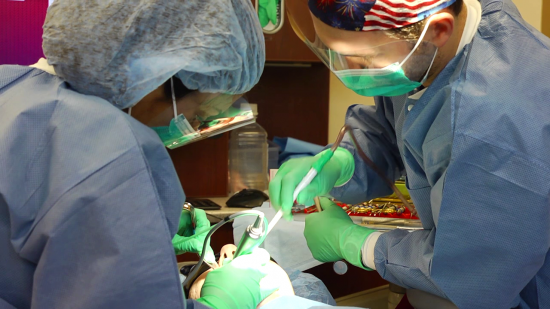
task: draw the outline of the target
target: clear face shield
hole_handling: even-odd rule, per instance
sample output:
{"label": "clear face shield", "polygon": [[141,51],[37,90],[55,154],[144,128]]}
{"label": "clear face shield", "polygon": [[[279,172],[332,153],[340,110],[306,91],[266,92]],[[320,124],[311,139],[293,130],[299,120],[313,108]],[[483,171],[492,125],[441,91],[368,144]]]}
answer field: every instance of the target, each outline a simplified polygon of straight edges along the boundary
{"label": "clear face shield", "polygon": [[[200,126],[206,123],[212,123],[214,119],[225,118],[231,113],[244,114],[241,110],[235,111],[229,111],[234,102],[242,96],[241,94],[204,93],[197,91],[192,92],[181,99],[177,101],[175,95],[173,81],[173,76],[170,81],[171,85],[172,103],[173,107],[172,110],[166,112],[173,112],[173,116],[168,126],[153,126],[152,128],[157,133],[164,144],[167,148],[172,149],[200,140],[206,137],[201,132]],[[214,130],[210,130],[208,136],[216,135]],[[249,118],[253,119],[252,113],[245,110],[246,115],[250,114]],[[178,113],[179,105],[185,111]],[[166,118],[166,115],[161,114],[158,118]]]}
{"label": "clear face shield", "polygon": [[326,24],[311,13],[307,0],[287,0],[286,7],[291,25],[298,36],[347,87],[364,96],[386,96],[401,95],[413,90],[422,84],[425,80],[437,53],[437,47],[425,39],[430,20],[426,24],[424,30],[418,40],[404,40],[392,37],[390,31],[371,31],[367,32],[342,30],[330,26]]}

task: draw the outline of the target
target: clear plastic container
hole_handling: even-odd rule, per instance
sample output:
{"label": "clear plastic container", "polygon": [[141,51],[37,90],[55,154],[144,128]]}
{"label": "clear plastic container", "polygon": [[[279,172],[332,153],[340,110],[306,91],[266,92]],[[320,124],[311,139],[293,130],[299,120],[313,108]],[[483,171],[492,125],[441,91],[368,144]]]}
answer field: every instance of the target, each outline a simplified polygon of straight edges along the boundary
{"label": "clear plastic container", "polygon": [[230,135],[229,158],[229,185],[230,195],[245,189],[255,189],[263,191],[268,190],[268,152],[267,133],[259,124],[255,123],[233,130]]}

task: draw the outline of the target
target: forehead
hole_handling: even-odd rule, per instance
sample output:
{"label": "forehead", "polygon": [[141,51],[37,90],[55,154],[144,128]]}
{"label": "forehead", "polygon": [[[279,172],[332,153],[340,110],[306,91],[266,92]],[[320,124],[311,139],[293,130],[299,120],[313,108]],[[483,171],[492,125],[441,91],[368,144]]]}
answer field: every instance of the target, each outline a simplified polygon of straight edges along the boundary
{"label": "forehead", "polygon": [[389,37],[387,31],[351,31],[334,28],[326,24],[311,14],[311,16],[317,37],[321,40],[324,45],[334,51],[344,54],[353,54],[353,53],[361,50],[365,50],[383,45],[400,41],[397,39]]}

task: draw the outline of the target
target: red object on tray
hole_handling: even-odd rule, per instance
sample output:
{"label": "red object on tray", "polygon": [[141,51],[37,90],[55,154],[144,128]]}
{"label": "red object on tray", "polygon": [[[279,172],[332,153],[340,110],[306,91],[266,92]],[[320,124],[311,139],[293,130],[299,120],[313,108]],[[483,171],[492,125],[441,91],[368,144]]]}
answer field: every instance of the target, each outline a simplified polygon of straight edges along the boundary
{"label": "red object on tray", "polygon": [[411,215],[410,211],[406,208],[405,208],[404,212],[400,214],[396,213],[391,214],[385,213],[373,213],[369,212],[363,213],[352,213],[351,208],[355,205],[351,205],[339,202],[336,202],[337,205],[341,207],[351,216],[363,217],[384,218],[407,219],[413,219],[418,220],[420,219],[416,216],[411,216]]}
{"label": "red object on tray", "polygon": [[302,210],[297,211],[293,210],[292,209],[292,213],[303,213],[307,214],[317,212],[316,206],[309,206]]}
{"label": "red object on tray", "polygon": [[[338,206],[343,208],[350,216],[381,218],[379,217],[385,218],[406,219],[410,219],[419,220],[418,216],[412,216],[409,210],[405,208],[404,212],[400,214],[394,213],[395,214],[379,213],[376,214],[372,213],[353,213],[350,208],[355,205],[351,205],[340,202],[335,202]],[[308,214],[317,212],[316,206],[311,206],[301,210],[297,211],[293,210],[292,213],[303,213]]]}

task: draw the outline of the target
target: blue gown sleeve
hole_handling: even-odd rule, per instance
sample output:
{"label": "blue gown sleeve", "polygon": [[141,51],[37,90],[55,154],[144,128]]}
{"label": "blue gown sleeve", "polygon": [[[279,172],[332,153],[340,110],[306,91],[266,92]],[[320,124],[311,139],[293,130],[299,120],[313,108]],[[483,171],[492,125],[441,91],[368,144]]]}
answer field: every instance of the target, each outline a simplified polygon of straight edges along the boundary
{"label": "blue gown sleeve", "polygon": [[[65,88],[55,77],[40,74],[24,86],[35,91],[32,97],[18,100],[26,104],[13,104],[6,108],[11,114],[6,116],[10,135],[1,140],[12,149],[10,156],[5,156],[14,165],[12,182],[2,182],[3,188],[7,186],[6,199],[11,219],[11,243],[18,258],[10,260],[15,264],[23,261],[34,268],[32,275],[32,292],[29,296],[32,308],[186,308],[171,239],[176,232],[184,198],[183,191],[167,152],[154,132],[100,99],[75,93]],[[29,117],[14,117],[20,113]]]}
{"label": "blue gown sleeve", "polygon": [[[543,265],[548,253],[550,241],[550,212],[549,201],[550,167],[535,158],[485,142],[466,133],[456,133],[453,144],[452,159],[443,177],[443,187],[434,186],[431,190],[431,203],[441,203],[436,228],[409,233],[398,229],[381,235],[375,247],[375,258],[376,270],[387,280],[407,288],[420,289],[449,299],[460,308],[511,308],[518,305],[520,293],[530,282]],[[537,282],[544,287],[548,283]]]}
{"label": "blue gown sleeve", "polygon": [[[390,99],[377,97],[375,106],[353,105],[349,107],[346,117],[346,124],[351,127],[353,133],[365,154],[384,172],[390,180],[397,180],[404,172],[404,166],[399,154],[394,127],[392,123],[393,113],[391,102],[387,104],[383,101]],[[330,192],[332,196],[345,203],[358,203],[374,198],[391,194],[392,190],[379,177],[360,157],[347,133],[340,146],[349,150],[354,157],[355,163],[355,171],[350,181],[343,186],[335,188]]]}
{"label": "blue gown sleeve", "polygon": [[171,243],[171,234],[149,172],[138,146],[122,153],[106,165],[91,174],[63,194],[34,227],[20,253],[25,258],[36,263],[33,286],[32,307],[43,308],[184,308],[184,299],[178,275],[175,257]]}

